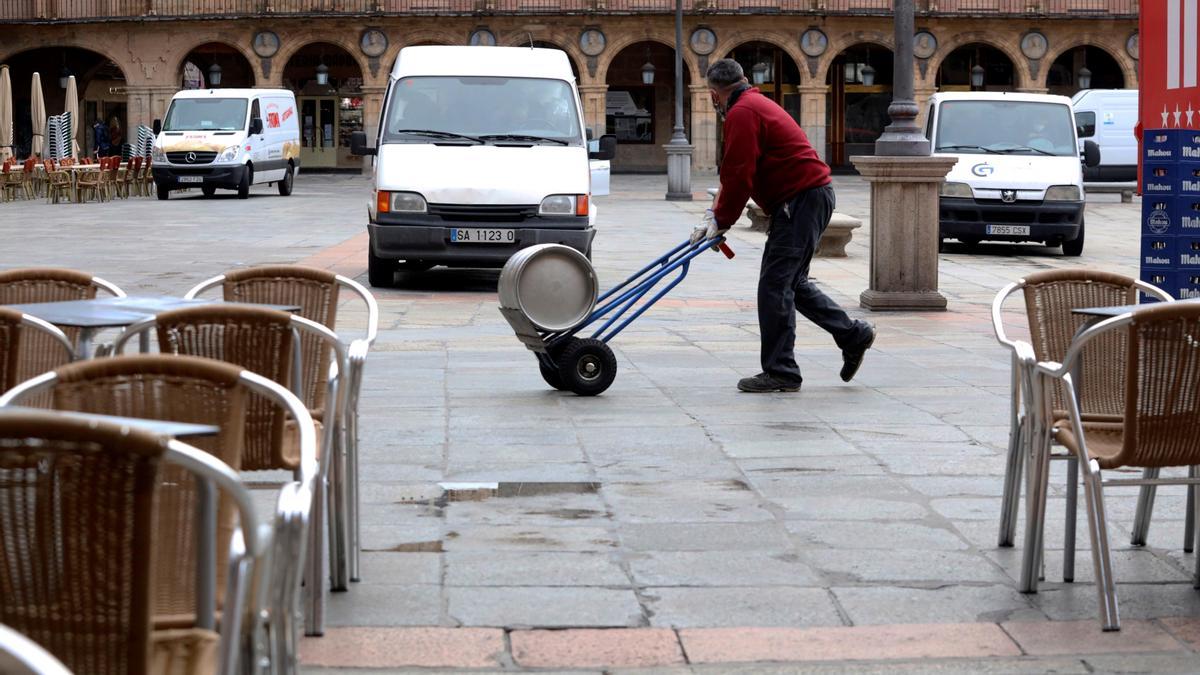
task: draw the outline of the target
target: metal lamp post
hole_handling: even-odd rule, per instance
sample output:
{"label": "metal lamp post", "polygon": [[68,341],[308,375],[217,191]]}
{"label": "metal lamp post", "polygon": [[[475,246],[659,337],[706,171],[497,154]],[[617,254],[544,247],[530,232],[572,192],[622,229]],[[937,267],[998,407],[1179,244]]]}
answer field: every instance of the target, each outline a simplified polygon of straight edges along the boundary
{"label": "metal lamp post", "polygon": [[683,70],[682,53],[683,41],[682,18],[682,0],[676,0],[675,21],[674,81],[675,91],[675,123],[671,139],[664,147],[668,157],[668,190],[666,194],[666,200],[688,201],[692,199],[690,175],[692,148],[685,133],[683,119]]}
{"label": "metal lamp post", "polygon": [[923,156],[929,154],[930,146],[922,131],[916,123],[918,109],[914,99],[914,0],[896,0],[894,4],[895,9],[894,36],[896,46],[893,73],[893,99],[887,110],[891,121],[875,144],[875,155],[908,156]]}

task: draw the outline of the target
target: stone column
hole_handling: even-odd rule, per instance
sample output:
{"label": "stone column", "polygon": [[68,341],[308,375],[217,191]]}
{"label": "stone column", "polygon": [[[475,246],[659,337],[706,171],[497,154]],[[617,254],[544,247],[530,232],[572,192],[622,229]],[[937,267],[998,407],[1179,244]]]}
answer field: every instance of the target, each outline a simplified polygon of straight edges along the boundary
{"label": "stone column", "polygon": [[606,121],[605,117],[607,84],[582,84],[578,86],[582,102],[584,121],[587,128],[592,130],[594,138],[598,138],[606,132]]}
{"label": "stone column", "polygon": [[869,288],[860,295],[860,305],[867,310],[944,310],[948,301],[938,292],[939,192],[946,175],[958,160],[954,158],[927,156],[856,156],[850,158],[856,169],[871,185],[871,251]]}
{"label": "stone column", "polygon": [[[376,146],[379,130],[379,123],[384,104],[383,97],[386,90],[385,86],[373,86],[364,84],[360,87],[363,101],[363,129],[367,139],[367,145]],[[364,175],[371,176],[373,156],[362,156],[362,168]]]}
{"label": "stone column", "polygon": [[[153,119],[163,119],[172,96],[178,91],[178,87],[171,85],[126,85],[127,104],[126,115],[127,124],[134,131],[138,124],[152,126]],[[126,132],[136,140],[136,131]]]}
{"label": "stone column", "polygon": [[707,85],[689,85],[691,112],[691,131],[693,148],[692,165],[698,169],[714,169],[717,164],[717,127],[719,123]]}
{"label": "stone column", "polygon": [[822,84],[799,86],[799,91],[801,95],[801,116],[800,125],[809,139],[812,146],[824,160],[828,162],[826,133],[827,127],[827,99],[829,86]]}

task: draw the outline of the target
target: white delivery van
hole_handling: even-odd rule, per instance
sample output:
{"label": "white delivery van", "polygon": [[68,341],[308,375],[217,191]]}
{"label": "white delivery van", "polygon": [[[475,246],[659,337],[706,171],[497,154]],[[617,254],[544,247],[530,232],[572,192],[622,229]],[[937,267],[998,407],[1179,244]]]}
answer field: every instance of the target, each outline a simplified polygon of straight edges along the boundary
{"label": "white delivery van", "polygon": [[615,137],[601,137],[599,151],[589,152],[578,92],[566,54],[558,50],[519,47],[417,46],[401,49],[390,76],[375,147],[369,147],[364,133],[352,135],[352,153],[374,155],[374,193],[369,205],[369,280],[373,286],[391,286],[396,270],[424,270],[436,265],[501,268],[514,251],[544,243],[566,244],[590,256],[597,210],[590,197],[590,159],[612,159]]}
{"label": "white delivery van", "polygon": [[[959,160],[947,177],[940,195],[940,236],[973,245],[982,240],[1043,242],[1052,246],[1061,245],[1065,255],[1080,256],[1084,241],[1084,206],[1081,163],[1071,102],[1067,97],[1000,92],[935,93],[930,100],[925,130],[933,155],[954,157]],[[1100,160],[1096,143],[1085,141],[1087,164],[1092,167]]]}
{"label": "white delivery van", "polygon": [[1084,178],[1085,182],[1133,182],[1137,181],[1138,143],[1133,131],[1138,119],[1138,91],[1134,89],[1110,89],[1106,90],[1082,90],[1072,97],[1077,133],[1081,141],[1092,140],[1100,147],[1101,161],[1097,167],[1084,167]]}
{"label": "white delivery van", "polygon": [[239,198],[247,198],[251,184],[276,183],[280,195],[286,196],[292,193],[294,179],[300,168],[300,138],[296,103],[292,91],[280,89],[210,89],[180,91],[174,95],[164,120],[155,120],[152,170],[159,200],[167,200],[172,189],[198,187],[208,197],[219,188],[237,190]]}

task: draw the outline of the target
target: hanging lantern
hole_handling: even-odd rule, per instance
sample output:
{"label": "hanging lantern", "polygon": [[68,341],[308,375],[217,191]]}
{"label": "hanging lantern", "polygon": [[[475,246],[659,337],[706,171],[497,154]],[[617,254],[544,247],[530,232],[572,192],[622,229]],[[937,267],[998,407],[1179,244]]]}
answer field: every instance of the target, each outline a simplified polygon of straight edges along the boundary
{"label": "hanging lantern", "polygon": [[970,70],[970,76],[971,86],[976,89],[984,87],[985,75],[985,71],[983,67],[977,64]]}
{"label": "hanging lantern", "polygon": [[768,81],[769,67],[765,62],[760,61],[751,68],[752,80],[755,85],[762,85]]}
{"label": "hanging lantern", "polygon": [[655,77],[656,68],[649,60],[642,66],[641,71],[643,84],[648,85],[654,85]]}
{"label": "hanging lantern", "polygon": [[64,64],[60,72],[59,82],[60,88],[65,89],[67,88],[69,78],[71,77],[72,73]]}
{"label": "hanging lantern", "polygon": [[211,88],[219,87],[222,80],[222,69],[215,61],[208,70],[208,83]]}
{"label": "hanging lantern", "polygon": [[1077,82],[1080,89],[1085,90],[1091,88],[1092,72],[1085,66],[1080,69],[1078,73]]}
{"label": "hanging lantern", "polygon": [[862,83],[867,86],[874,86],[876,70],[868,64],[863,67],[861,71],[861,75]]}
{"label": "hanging lantern", "polygon": [[329,69],[322,61],[316,69],[316,80],[318,85],[324,86],[328,86],[329,80]]}

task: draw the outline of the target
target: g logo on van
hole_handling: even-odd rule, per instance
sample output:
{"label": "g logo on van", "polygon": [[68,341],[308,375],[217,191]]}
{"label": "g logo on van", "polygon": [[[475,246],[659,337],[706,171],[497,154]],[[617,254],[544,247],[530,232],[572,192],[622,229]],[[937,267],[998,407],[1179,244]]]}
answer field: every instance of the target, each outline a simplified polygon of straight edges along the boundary
{"label": "g logo on van", "polygon": [[971,172],[976,176],[985,177],[992,175],[995,169],[993,166],[985,162],[985,163],[976,164],[971,168]]}

